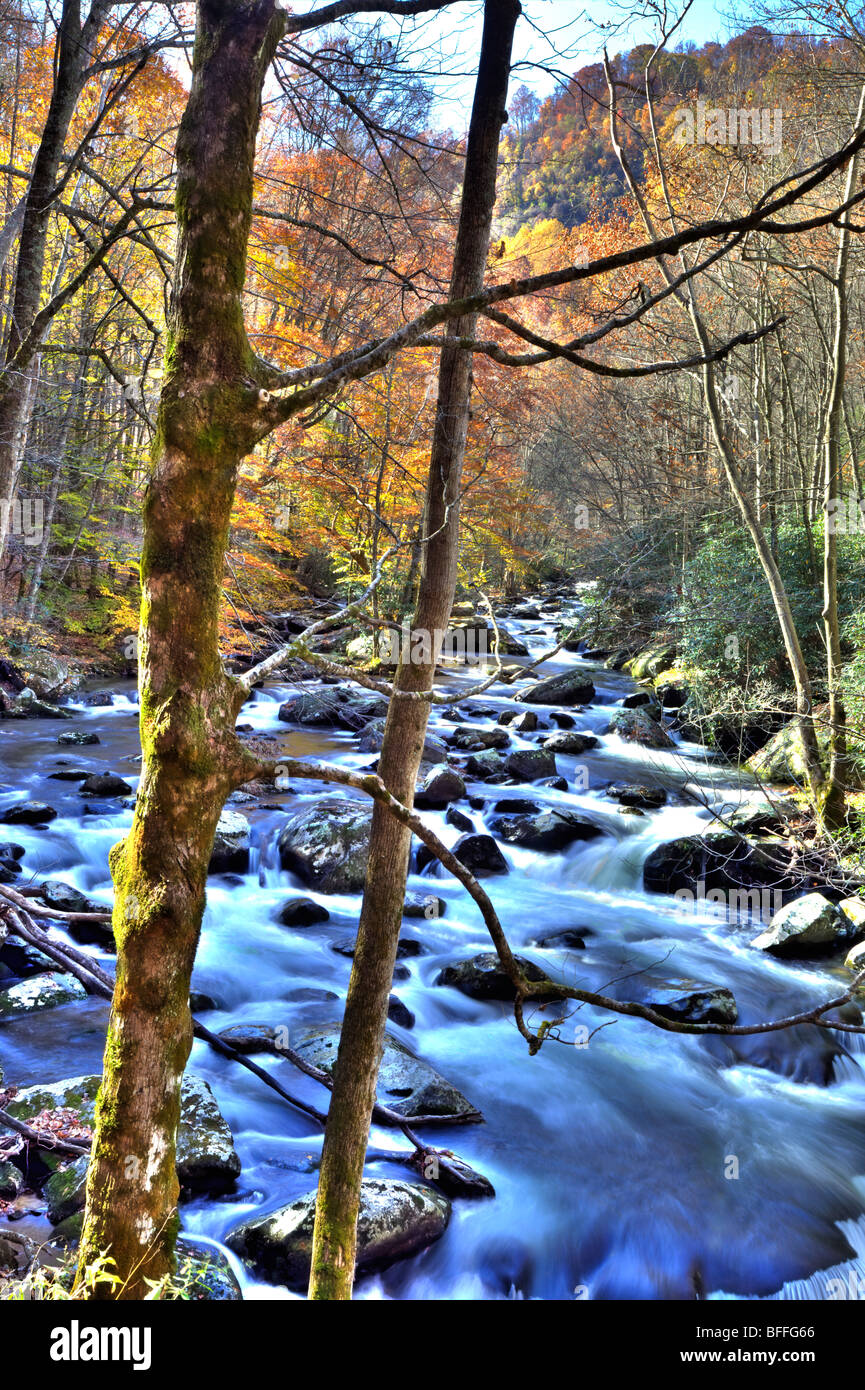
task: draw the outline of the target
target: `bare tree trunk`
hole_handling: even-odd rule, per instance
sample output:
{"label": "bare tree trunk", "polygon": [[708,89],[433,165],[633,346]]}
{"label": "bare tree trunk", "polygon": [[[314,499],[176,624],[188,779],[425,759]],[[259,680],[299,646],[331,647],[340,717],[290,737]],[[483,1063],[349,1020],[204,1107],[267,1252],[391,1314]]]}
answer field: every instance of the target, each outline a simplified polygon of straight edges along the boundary
{"label": "bare tree trunk", "polygon": [[[178,135],[177,278],[171,312],[153,467],[146,494],[143,554],[140,689],[143,772],[131,833],[110,855],[115,887],[116,984],[107,1039],[80,1252],[79,1288],[87,1265],[106,1250],[117,1265],[124,1299],[143,1297],[145,1277],[159,1278],[172,1269],[178,1190],[174,1159],[180,1085],[192,1041],[189,986],[204,905],[207,868],[217,821],[228,790],[236,783],[233,730],[241,694],[223,671],[218,644],[218,615],[231,508],[240,458],[253,446],[256,391],[249,383],[249,351],[241,311],[252,200],[252,175],[263,79],[285,21],[272,0],[203,0],[199,5],[191,92]],[[96,1288],[89,1297],[117,1297],[116,1293]]]}
{"label": "bare tree trunk", "polygon": [[[310,1298],[329,1300],[350,1299],[353,1285],[360,1190],[401,922],[411,838],[411,832],[378,803],[374,807],[365,892],[334,1077],[334,1085],[323,1149],[313,1245]],[[452,609],[457,577],[460,486],[470,412],[471,355],[447,343],[441,353],[438,396],[424,516],[424,560],[412,630],[427,634],[431,659],[399,666],[395,682],[397,692],[431,692],[438,652]],[[458,299],[478,292],[483,285],[494,208],[499,139],[506,105],[514,29],[520,13],[519,0],[486,0],[482,44],[467,149],[460,215],[449,298]],[[400,699],[397,693],[390,702],[378,772],[391,792],[403,803],[411,806],[430,712],[427,700]],[[468,314],[450,324],[447,337],[473,337],[478,315]]]}
{"label": "bare tree trunk", "polygon": [[[842,498],[843,484],[841,441],[847,356],[848,314],[847,280],[850,246],[850,230],[846,219],[840,229],[833,287],[834,335],[831,383],[823,439],[825,487],[823,604],[824,634],[826,649],[829,714],[829,769],[823,793],[822,818],[828,829],[838,829],[846,819],[846,793],[848,768],[846,714],[840,688],[841,658],[837,579],[837,540],[832,501]],[[854,189],[859,163],[858,154],[854,154],[847,167],[844,198],[849,199]],[[858,133],[865,115],[865,91],[862,87],[853,134]]]}

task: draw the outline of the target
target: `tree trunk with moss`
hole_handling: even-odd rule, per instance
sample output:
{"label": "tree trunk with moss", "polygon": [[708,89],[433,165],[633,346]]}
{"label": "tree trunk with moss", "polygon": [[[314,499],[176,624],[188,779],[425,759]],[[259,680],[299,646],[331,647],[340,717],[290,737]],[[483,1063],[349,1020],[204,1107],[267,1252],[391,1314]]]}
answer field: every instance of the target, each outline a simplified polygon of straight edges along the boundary
{"label": "tree trunk with moss", "polygon": [[[310,1297],[327,1300],[350,1299],[353,1284],[360,1191],[404,902],[411,832],[378,803],[374,806],[365,892],[340,1040],[322,1158],[313,1246]],[[396,691],[414,694],[432,691],[438,651],[450,617],[456,587],[459,540],[459,499],[470,412],[471,355],[446,343],[441,352],[438,398],[425,505],[423,563],[412,632],[427,635],[431,659],[400,665],[395,678]],[[483,286],[494,209],[499,140],[505,113],[513,36],[520,9],[517,0],[487,0],[479,66],[468,141],[459,223],[449,299],[456,300],[478,292]],[[428,699],[400,699],[398,694],[390,701],[378,771],[389,790],[404,804],[411,806],[430,713]],[[467,315],[452,322],[446,337],[474,337],[477,315]]]}
{"label": "tree trunk with moss", "polygon": [[[193,1038],[188,993],[204,906],[207,869],[217,822],[227,793],[237,782],[233,731],[240,697],[223,670],[218,645],[218,621],[230,516],[239,462],[253,444],[256,389],[251,383],[242,301],[252,200],[252,173],[263,79],[283,26],[273,0],[203,0],[198,9],[192,87],[178,137],[177,270],[153,463],[145,501],[139,672],[143,773],[131,831],[110,855],[115,887],[116,984],[104,1060],[78,1275],[83,1293],[86,1266],[105,1251],[116,1264],[124,1298],[142,1298],[148,1278],[158,1279],[172,1269],[178,1189],[174,1157],[181,1082]],[[96,1287],[89,1297],[117,1297],[108,1287]]]}

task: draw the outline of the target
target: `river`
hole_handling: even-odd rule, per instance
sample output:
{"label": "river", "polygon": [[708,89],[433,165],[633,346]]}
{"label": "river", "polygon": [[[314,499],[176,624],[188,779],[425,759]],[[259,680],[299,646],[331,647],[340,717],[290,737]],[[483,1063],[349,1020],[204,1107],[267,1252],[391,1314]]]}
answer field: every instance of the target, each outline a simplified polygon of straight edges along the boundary
{"label": "river", "polygon": [[[490,947],[479,913],[462,886],[434,871],[435,891],[448,905],[440,919],[407,923],[407,934],[422,937],[426,953],[405,961],[410,976],[394,988],[417,1019],[411,1031],[390,1023],[390,1031],[454,1083],[484,1112],[485,1124],[426,1131],[429,1142],[450,1147],[494,1182],[495,1200],[456,1200],[445,1237],[425,1251],[357,1284],[360,1299],[669,1299],[821,1295],[833,1266],[865,1272],[857,1257],[865,1247],[865,1087],[862,1040],[847,1034],[843,1048],[813,1030],[730,1042],[664,1033],[639,1020],[620,1018],[579,1047],[550,1042],[530,1058],[507,1005],[477,1001],[432,983],[442,966]],[[735,804],[748,787],[743,778],[676,734],[676,750],[655,753],[604,733],[613,705],[634,688],[630,678],[563,652],[543,667],[543,675],[580,665],[596,684],[596,698],[576,726],[602,735],[598,748],[578,758],[556,755],[570,790],[531,786],[533,801],[577,810],[597,821],[604,835],[554,856],[502,845],[511,873],[483,880],[514,947],[552,972],[592,988],[648,968],[651,977],[696,979],[732,989],[742,1023],[792,1012],[835,992],[844,972],[830,962],[779,961],[749,947],[756,925],[729,921],[716,905],[684,915],[670,898],[642,891],[642,862],[657,844],[704,828],[717,806]],[[302,1027],[339,1020],[340,1002],[310,1002],[297,995],[308,988],[345,995],[351,962],[330,948],[358,922],[359,898],[315,895],[279,867],[274,843],[286,811],[238,803],[252,825],[253,853],[247,875],[212,875],[193,985],[219,1004],[201,1017],[212,1031],[245,1021]],[[9,836],[25,847],[24,869],[64,880],[109,905],[108,850],[132,823],[130,808],[85,817],[75,784],[48,779],[59,758],[136,781],[139,768],[136,697],[131,684],[114,684],[111,707],[77,707],[74,727],[99,731],[98,747],[59,748],[54,720],[3,723],[0,810],[25,795],[47,801],[60,812],[45,830],[9,826]],[[243,1167],[235,1192],[183,1203],[185,1230],[218,1242],[241,1217],[277,1206],[314,1187],[321,1132],[248,1073],[196,1040],[189,1068],[207,1079],[233,1132]],[[27,1085],[100,1070],[107,1005],[88,999],[0,1025],[0,1055],[8,1084]],[[353,767],[369,765],[351,733],[291,729],[277,720],[278,707],[297,687],[276,683],[256,692],[240,717],[260,733],[280,734],[283,751]],[[648,779],[670,789],[666,807],[630,816],[602,792],[608,782]],[[294,892],[320,899],[332,916],[326,924],[292,930],[275,922],[276,908]],[[513,619],[509,625],[535,655],[548,648],[560,614],[545,606],[543,620]],[[382,1155],[406,1142],[391,1130],[373,1129],[370,1175],[404,1177],[407,1169]],[[323,1090],[275,1056],[256,1057],[298,1095],[321,1106]],[[295,784],[294,793],[269,795],[267,806],[291,809],[336,793],[322,783]],[[566,928],[585,929],[586,949],[565,953],[532,946],[533,939]],[[497,685],[475,703],[487,711],[462,720],[490,728],[513,694]],[[230,1254],[247,1299],[297,1298],[257,1279]],[[561,1027],[566,1042],[610,1018],[586,1007]],[[442,812],[423,813],[447,845],[459,837]],[[33,1215],[18,1227],[45,1238],[48,1224]],[[509,792],[476,783],[468,792],[498,800]],[[409,889],[430,891],[429,872],[409,878]],[[452,730],[438,708],[430,724],[434,733]],[[486,812],[459,804],[481,831]],[[465,676],[445,676],[457,699]],[[536,747],[533,736],[513,737],[514,746]],[[698,787],[706,804],[680,793]]]}

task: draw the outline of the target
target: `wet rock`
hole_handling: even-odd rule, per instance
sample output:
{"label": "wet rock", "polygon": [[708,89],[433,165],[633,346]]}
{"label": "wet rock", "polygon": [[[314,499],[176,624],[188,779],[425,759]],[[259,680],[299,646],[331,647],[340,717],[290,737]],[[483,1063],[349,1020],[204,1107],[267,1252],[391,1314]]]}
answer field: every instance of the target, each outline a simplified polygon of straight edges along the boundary
{"label": "wet rock", "polygon": [[279,1045],[288,1039],[285,1030],[265,1023],[241,1023],[221,1029],[218,1035],[223,1041],[242,1054],[267,1052],[277,1055],[284,1049]]}
{"label": "wet rock", "polygon": [[281,924],[291,927],[304,927],[328,921],[330,920],[330,914],[326,908],[307,897],[291,897],[280,908],[277,915],[277,919]]}
{"label": "wet rock", "polygon": [[290,699],[279,707],[278,717],[281,721],[308,726],[342,728],[358,731],[371,720],[384,717],[387,713],[387,699],[369,692],[360,692],[344,686],[337,686],[315,692],[305,692]]}
{"label": "wet rock", "polygon": [[505,765],[507,772],[515,778],[523,780],[535,780],[558,773],[554,753],[545,748],[543,749],[522,749],[511,752],[507,757]]}
{"label": "wet rock", "polygon": [[[404,938],[399,941],[396,954],[397,959],[404,959],[411,958],[427,953],[421,942],[411,938]],[[331,943],[331,949],[340,955],[353,959],[356,951],[356,937],[344,937]]]}
{"label": "wet rock", "polygon": [[114,701],[113,694],[109,691],[94,691],[86,694],[81,697],[79,703],[85,706],[92,707],[109,707],[113,705]]}
{"label": "wet rock", "polygon": [[23,858],[25,854],[24,847],[16,843],[3,840],[0,844],[0,859],[12,861],[17,861]]}
{"label": "wet rock", "polygon": [[785,871],[782,864],[774,861],[770,854],[734,832],[713,833],[683,837],[656,847],[645,860],[643,876],[645,891],[663,893],[696,892],[701,883],[707,891],[715,890],[771,889],[789,897],[803,881],[799,874]]}
{"label": "wet rock", "polygon": [[37,825],[44,824],[56,818],[57,814],[56,809],[40,801],[34,800],[26,800],[8,808],[0,814],[0,823],[7,824]]}
{"label": "wet rock", "polygon": [[576,929],[572,928],[567,928],[556,932],[550,933],[535,939],[532,944],[543,949],[560,950],[580,950],[585,949],[584,935],[589,934],[589,929],[585,928]]}
{"label": "wet rock", "polygon": [[443,916],[446,911],[446,903],[443,899],[432,894],[413,892],[408,892],[405,897],[403,915],[408,918],[425,918],[429,920]]}
{"label": "wet rock", "polygon": [[[771,736],[747,761],[746,767],[757,776],[761,783],[774,783],[806,785],[808,781],[798,720],[794,718]],[[827,705],[815,706],[815,731],[821,765],[828,770],[830,725]],[[852,769],[847,769],[848,780],[853,781]]]}
{"label": "wet rock", "polygon": [[416,1020],[414,1013],[395,995],[390,995],[388,1005],[387,1016],[390,1021],[408,1030],[414,1027]]}
{"label": "wet rock", "polygon": [[523,703],[536,704],[556,704],[568,706],[589,704],[595,699],[595,688],[591,680],[577,671],[570,671],[538,681],[525,690],[520,692],[519,698]]}
{"label": "wet rock", "polygon": [[23,719],[46,718],[67,720],[74,717],[71,711],[39,698],[32,688],[26,687],[15,696],[6,712],[6,717],[14,719]]}
{"label": "wet rock", "polygon": [[278,844],[282,867],[296,874],[304,882],[324,893],[352,893],[361,891],[365,882],[372,812],[358,801],[345,798],[331,798],[307,807],[288,821],[280,833]]}
{"label": "wet rock", "polygon": [[132,786],[118,775],[111,773],[89,775],[78,789],[79,795],[112,797],[129,795],[132,791]]}
{"label": "wet rock", "polygon": [[111,911],[106,905],[89,898],[74,887],[58,880],[46,880],[40,885],[39,894],[45,905],[58,911],[77,913],[90,913]]}
{"label": "wet rock", "polygon": [[521,711],[506,711],[501,714],[498,719],[499,724],[508,726],[515,732],[523,733],[534,732],[539,726],[538,716],[533,710]]}
{"label": "wet rock", "polygon": [[88,732],[77,730],[63,732],[57,737],[57,744],[65,746],[88,746],[100,744],[99,736],[92,732]]}
{"label": "wet rock", "polygon": [[738,1017],[738,1010],[733,994],[725,987],[685,979],[672,981],[653,980],[640,987],[639,983],[628,982],[626,999],[648,1006],[663,1017],[679,1022],[735,1024]]}
{"label": "wet rock", "polygon": [[68,662],[51,652],[42,650],[29,652],[20,664],[21,673],[26,683],[40,699],[51,700],[68,693],[75,688],[78,679],[72,672]]}
{"label": "wet rock", "polygon": [[672,668],[676,659],[676,648],[674,643],[662,641],[651,645],[641,651],[637,656],[625,661],[623,668],[637,681],[651,679]]}
{"label": "wet rock", "polygon": [[[495,952],[484,952],[444,968],[435,979],[435,986],[453,987],[472,998],[483,1000],[512,1001],[516,996],[514,986],[502,967]],[[525,978],[532,982],[543,982],[550,978],[538,966],[521,956],[514,956]]]}
{"label": "wet rock", "polygon": [[451,1198],[457,1197],[475,1199],[495,1197],[495,1190],[490,1180],[449,1150],[424,1149],[416,1153],[413,1162],[423,1176],[435,1183],[437,1188]]}
{"label": "wet rock", "polygon": [[508,865],[501,851],[491,835],[472,833],[460,837],[452,851],[455,857],[476,877],[483,877],[498,874],[505,874],[509,872]]}
{"label": "wet rock", "polygon": [[249,866],[250,826],[246,817],[240,812],[223,809],[218,821],[208,870],[210,874],[221,873],[245,873]]}
{"label": "wet rock", "polygon": [[710,823],[710,830],[734,829],[744,834],[755,834],[770,833],[784,828],[785,814],[791,814],[796,809],[789,803],[781,802],[773,803],[767,797],[748,800],[735,807],[724,807],[717,820]]}
{"label": "wet rock", "polygon": [[73,782],[82,782],[92,775],[92,770],[87,768],[64,768],[49,773],[48,777],[53,780],[57,780]]}
{"label": "wet rock", "polygon": [[853,939],[862,933],[862,928],[856,929],[838,906],[817,892],[808,894],[789,903],[774,914],[766,931],[757,936],[750,944],[756,948],[779,954],[797,954],[823,950]]}
{"label": "wet rock", "polygon": [[465,765],[467,774],[479,780],[488,781],[495,777],[504,777],[506,773],[505,761],[496,750],[486,750],[469,757]]}
{"label": "wet rock", "polygon": [[447,823],[462,832],[471,833],[475,830],[472,820],[462,812],[452,806],[449,807],[445,818]]}
{"label": "wet rock", "polygon": [[[428,1063],[414,1055],[408,1046],[386,1033],[376,1092],[379,1103],[410,1120],[422,1115],[455,1116],[477,1115],[475,1108],[463,1094]],[[338,1028],[325,1027],[310,1030],[295,1043],[295,1049],[304,1060],[330,1074],[335,1063],[340,1037]]]}
{"label": "wet rock", "polygon": [[568,784],[566,779],[561,776],[544,778],[538,785],[545,786],[555,790],[566,792],[568,791]]}
{"label": "wet rock", "polygon": [[491,748],[498,749],[507,748],[510,744],[510,736],[504,728],[485,729],[463,726],[459,726],[452,734],[448,735],[447,741],[451,746],[460,750],[473,752]]}
{"label": "wet rock", "polygon": [[424,778],[415,799],[415,805],[421,808],[440,807],[462,798],[466,791],[465,783],[457,771],[446,764],[440,763],[431,768]]}
{"label": "wet rock", "polygon": [[[240,1161],[235,1151],[231,1132],[218,1107],[207,1082],[193,1074],[187,1074],[181,1084],[181,1109],[177,1148],[177,1174],[182,1187],[215,1193],[230,1189],[240,1171]],[[101,1078],[95,1075],[84,1075],[78,1077],[21,1089],[6,1106],[14,1117],[29,1123],[44,1110],[71,1109],[76,1113],[79,1125],[93,1127],[95,1116],[95,1101]],[[63,1183],[58,1182],[49,1195],[56,1212],[63,1201],[67,1215],[84,1204],[85,1157],[73,1163],[74,1177]]]}
{"label": "wet rock", "polygon": [[550,714],[551,721],[559,728],[563,730],[571,730],[575,728],[577,721],[574,716],[568,714],[560,711],[552,711]]}
{"label": "wet rock", "polygon": [[527,798],[513,797],[499,800],[493,806],[493,812],[511,815],[535,815],[541,813],[541,808],[538,803]]}
{"label": "wet rock", "polygon": [[[357,1234],[358,1240],[357,1267],[361,1271],[374,1267],[380,1268],[423,1249],[441,1237],[447,1226],[450,1214],[450,1204],[446,1196],[427,1187],[399,1180],[367,1179],[362,1184]],[[230,1231],[224,1243],[253,1267],[257,1274],[301,1291],[306,1289],[309,1277],[316,1197],[314,1190],[273,1212],[247,1221]]]}
{"label": "wet rock", "polygon": [[33,975],[0,991],[0,1017],[10,1017],[56,1007],[87,997],[86,991],[76,978],[68,974],[51,973]]}
{"label": "wet rock", "polygon": [[607,794],[625,807],[644,809],[657,809],[663,806],[667,800],[667,793],[665,789],[660,787],[650,787],[640,784],[611,784],[607,789]]}
{"label": "wet rock", "polygon": [[616,734],[627,742],[634,742],[646,747],[657,750],[671,749],[675,747],[674,742],[667,730],[642,709],[622,709],[614,713],[605,731],[608,734]]}
{"label": "wet rock", "polygon": [[627,709],[633,709],[645,706],[653,705],[655,702],[651,694],[646,691],[640,690],[632,693],[623,698],[622,702],[622,706]]}
{"label": "wet rock", "polygon": [[564,730],[546,737],[543,742],[543,748],[551,751],[569,755],[579,755],[598,746],[599,741],[597,737],[591,734]]}
{"label": "wet rock", "polygon": [[593,839],[602,833],[597,825],[575,813],[567,811],[549,811],[534,815],[507,815],[498,817],[490,822],[490,828],[496,837],[525,848],[548,852],[559,852],[575,841]]}
{"label": "wet rock", "polygon": [[24,1185],[23,1173],[12,1162],[0,1162],[0,1200],[12,1201],[18,1196]]}
{"label": "wet rock", "polygon": [[214,1011],[221,1008],[222,1004],[214,997],[201,991],[194,990],[190,992],[189,1000],[190,1010],[195,1013]]}

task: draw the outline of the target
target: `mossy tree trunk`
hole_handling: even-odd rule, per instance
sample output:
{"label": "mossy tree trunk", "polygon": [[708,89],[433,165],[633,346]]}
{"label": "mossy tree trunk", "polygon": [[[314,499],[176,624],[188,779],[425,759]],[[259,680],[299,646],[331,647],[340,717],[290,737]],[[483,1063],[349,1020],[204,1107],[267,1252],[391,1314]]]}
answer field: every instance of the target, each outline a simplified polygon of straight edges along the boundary
{"label": "mossy tree trunk", "polygon": [[[319,1181],[310,1288],[311,1298],[330,1300],[350,1299],[353,1284],[360,1189],[402,916],[412,832],[378,802],[374,807],[366,884],[334,1078]],[[471,354],[446,343],[441,352],[437,407],[425,504],[423,562],[412,631],[429,638],[430,659],[401,665],[394,680],[397,691],[413,693],[432,691],[440,639],[447,627],[455,595],[459,544],[459,499],[470,412]],[[504,122],[514,29],[521,9],[516,0],[486,0],[480,59],[468,141],[458,231],[449,299],[459,300],[483,288],[494,207],[499,139]],[[397,697],[390,701],[378,771],[389,790],[405,805],[411,806],[426,733],[430,703]],[[453,321],[446,336],[474,338],[477,316],[469,314]]]}
{"label": "mossy tree trunk", "polygon": [[[243,322],[242,301],[252,200],[252,174],[262,83],[284,23],[272,0],[204,0],[199,6],[191,93],[178,136],[177,271],[154,456],[145,502],[139,673],[143,774],[130,834],[112,853],[117,976],[106,1047],[80,1257],[79,1282],[88,1263],[107,1250],[125,1283],[122,1297],[137,1298],[172,1266],[178,1191],[174,1156],[181,1081],[192,1042],[189,986],[205,900],[206,873],[217,822],[227,793],[238,780],[234,727],[240,697],[223,670],[218,645],[218,621],[230,516],[239,462],[254,444],[257,389],[250,383],[249,350]],[[107,1287],[90,1296],[115,1297]]]}

